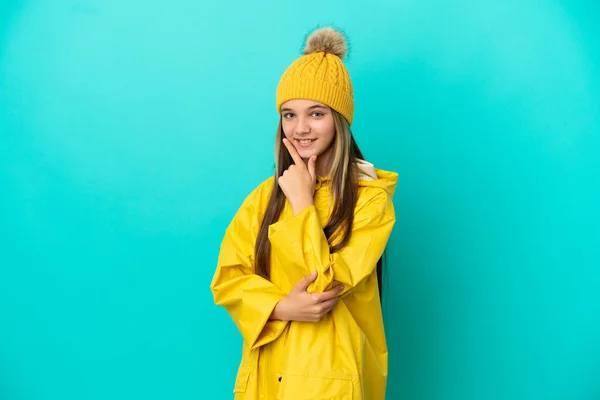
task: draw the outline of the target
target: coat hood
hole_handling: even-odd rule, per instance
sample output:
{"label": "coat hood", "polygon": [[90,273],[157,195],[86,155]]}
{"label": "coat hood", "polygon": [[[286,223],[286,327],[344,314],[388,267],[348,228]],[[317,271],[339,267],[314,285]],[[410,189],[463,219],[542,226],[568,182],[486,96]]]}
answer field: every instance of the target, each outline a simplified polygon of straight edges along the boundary
{"label": "coat hood", "polygon": [[[367,187],[380,188],[386,190],[390,197],[392,197],[395,191],[397,183],[398,175],[396,172],[386,171],[381,169],[375,168],[373,164],[363,160],[357,160],[358,174],[358,187]],[[330,177],[319,177],[319,182],[324,182],[330,180]]]}

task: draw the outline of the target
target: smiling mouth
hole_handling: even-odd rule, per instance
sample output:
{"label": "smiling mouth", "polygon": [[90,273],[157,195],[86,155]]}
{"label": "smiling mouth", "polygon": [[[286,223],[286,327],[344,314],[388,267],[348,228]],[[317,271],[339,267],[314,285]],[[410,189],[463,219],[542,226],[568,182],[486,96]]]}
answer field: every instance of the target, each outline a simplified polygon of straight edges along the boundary
{"label": "smiling mouth", "polygon": [[296,139],[297,142],[301,144],[309,144],[315,141],[317,139]]}
{"label": "smiling mouth", "polygon": [[309,148],[313,145],[311,144],[317,140],[315,139],[296,139],[296,146],[300,148]]}

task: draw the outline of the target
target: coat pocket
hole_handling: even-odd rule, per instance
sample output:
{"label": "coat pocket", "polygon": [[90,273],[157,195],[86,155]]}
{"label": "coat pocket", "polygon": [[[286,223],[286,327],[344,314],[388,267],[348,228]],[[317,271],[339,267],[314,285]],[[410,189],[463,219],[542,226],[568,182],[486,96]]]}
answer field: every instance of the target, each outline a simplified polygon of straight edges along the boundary
{"label": "coat pocket", "polygon": [[233,392],[236,393],[242,393],[246,392],[248,382],[252,368],[243,364],[240,364],[236,378],[235,384]]}
{"label": "coat pocket", "polygon": [[279,383],[279,387],[277,399],[282,400],[353,400],[353,382],[351,378],[329,378],[308,376],[304,375],[282,374]]}

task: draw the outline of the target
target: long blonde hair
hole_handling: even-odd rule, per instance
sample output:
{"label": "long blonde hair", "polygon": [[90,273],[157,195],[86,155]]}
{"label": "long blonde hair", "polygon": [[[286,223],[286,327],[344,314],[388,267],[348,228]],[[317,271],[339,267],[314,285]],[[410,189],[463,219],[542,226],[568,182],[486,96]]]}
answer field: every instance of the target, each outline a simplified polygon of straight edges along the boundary
{"label": "long blonde hair", "polygon": [[[347,121],[342,115],[332,109],[335,130],[333,159],[330,172],[331,180],[331,192],[333,199],[333,206],[330,218],[323,231],[329,241],[331,254],[337,252],[347,245],[351,236],[354,219],[354,213],[358,195],[358,171],[355,161],[364,158],[353,136]],[[283,144],[282,139],[285,138],[280,119],[277,129],[275,151],[276,164],[273,188],[260,227],[255,246],[255,273],[270,280],[271,258],[271,246],[268,236],[268,230],[270,225],[277,222],[284,207],[286,198],[278,183],[278,177],[294,163],[293,159]],[[376,268],[380,298],[382,295],[382,279],[383,257],[378,260]]]}
{"label": "long blonde hair", "polygon": [[[334,110],[332,110],[335,129],[333,156],[330,173],[331,179],[331,189],[333,200],[333,206],[330,218],[324,229],[325,234],[329,242],[332,253],[340,250],[348,243],[351,235],[358,189],[356,160],[364,158],[352,135],[349,124],[343,116]],[[285,204],[286,197],[278,184],[278,177],[293,164],[293,159],[282,143],[284,136],[280,118],[277,130],[275,151],[276,159],[276,169],[274,183],[268,204],[259,231],[255,247],[255,270],[257,274],[266,278],[270,279],[270,258],[271,250],[268,238],[268,226],[278,221]]]}

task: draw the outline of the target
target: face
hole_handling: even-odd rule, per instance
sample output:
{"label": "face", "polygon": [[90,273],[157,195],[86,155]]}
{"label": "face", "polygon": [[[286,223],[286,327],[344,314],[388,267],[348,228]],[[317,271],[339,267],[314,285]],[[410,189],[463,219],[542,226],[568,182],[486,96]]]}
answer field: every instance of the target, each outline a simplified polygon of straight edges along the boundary
{"label": "face", "polygon": [[321,103],[309,100],[296,99],[288,101],[282,105],[281,111],[282,121],[282,127],[286,138],[292,142],[301,157],[305,160],[309,159],[312,155],[318,155],[317,163],[322,165],[329,157],[333,148],[332,144],[335,136],[335,128],[332,111],[329,107]]}

